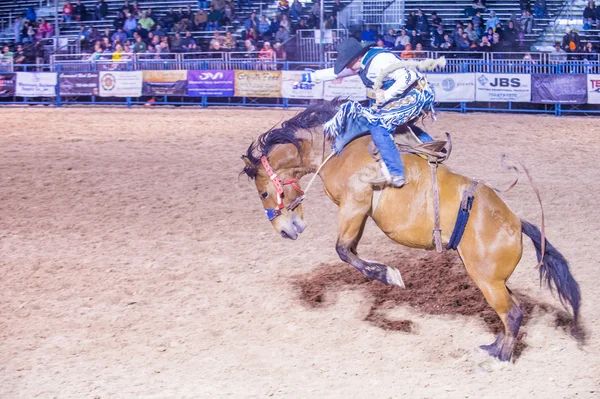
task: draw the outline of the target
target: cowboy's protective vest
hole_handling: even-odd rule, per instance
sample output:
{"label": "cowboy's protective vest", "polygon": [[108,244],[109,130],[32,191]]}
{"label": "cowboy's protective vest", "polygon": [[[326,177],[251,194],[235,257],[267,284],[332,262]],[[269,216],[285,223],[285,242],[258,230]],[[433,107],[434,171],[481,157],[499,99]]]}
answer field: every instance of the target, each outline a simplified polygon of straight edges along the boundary
{"label": "cowboy's protective vest", "polygon": [[[392,54],[396,57],[398,61],[402,61],[397,55],[386,49],[378,48],[371,48],[365,55],[361,61],[361,66],[358,74],[361,79],[363,83],[367,88],[372,89],[374,84],[374,82],[367,77],[368,71],[371,63],[376,56],[383,53],[388,53]],[[391,79],[383,82],[382,87],[383,90],[386,90],[394,84],[395,80]]]}

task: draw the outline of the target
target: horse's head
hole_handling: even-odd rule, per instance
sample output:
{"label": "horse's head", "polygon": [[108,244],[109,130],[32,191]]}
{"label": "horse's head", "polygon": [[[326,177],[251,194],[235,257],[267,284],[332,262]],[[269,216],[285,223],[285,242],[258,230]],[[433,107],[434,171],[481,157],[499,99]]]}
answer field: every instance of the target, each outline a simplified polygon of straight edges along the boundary
{"label": "horse's head", "polygon": [[254,180],[258,193],[267,217],[276,231],[284,238],[297,239],[299,234],[303,232],[306,227],[303,217],[301,202],[304,198],[304,194],[299,185],[298,179],[302,176],[302,169],[299,165],[276,168],[281,164],[282,158],[277,156],[280,151],[274,151],[268,158],[265,154],[260,158],[255,158],[251,154],[242,156],[245,163],[244,173]]}

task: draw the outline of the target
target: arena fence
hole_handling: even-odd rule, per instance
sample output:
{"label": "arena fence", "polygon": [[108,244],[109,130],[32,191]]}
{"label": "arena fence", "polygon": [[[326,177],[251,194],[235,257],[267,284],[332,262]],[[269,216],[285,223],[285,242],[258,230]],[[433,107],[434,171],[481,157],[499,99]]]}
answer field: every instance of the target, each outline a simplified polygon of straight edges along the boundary
{"label": "arena fence", "polygon": [[[314,69],[328,67],[331,63],[301,63],[271,60],[260,60],[242,53],[200,53],[196,54],[173,54],[171,59],[147,59],[135,56],[118,60],[62,59],[56,56],[52,65],[11,65],[12,72],[0,72],[0,104],[53,104],[59,107],[68,104],[124,105],[128,107],[149,104],[212,106],[217,105],[267,106],[285,107],[304,106],[311,102],[341,97],[359,101],[366,100],[369,95],[357,76],[331,82],[303,84],[300,77],[306,68]],[[545,54],[532,54],[526,65],[517,58],[500,58],[494,53],[495,59],[483,54],[481,59],[451,58],[444,69],[426,74],[436,94],[440,109],[460,112],[477,111],[546,113],[557,115],[565,113],[600,113],[600,60],[576,60],[550,61]]]}

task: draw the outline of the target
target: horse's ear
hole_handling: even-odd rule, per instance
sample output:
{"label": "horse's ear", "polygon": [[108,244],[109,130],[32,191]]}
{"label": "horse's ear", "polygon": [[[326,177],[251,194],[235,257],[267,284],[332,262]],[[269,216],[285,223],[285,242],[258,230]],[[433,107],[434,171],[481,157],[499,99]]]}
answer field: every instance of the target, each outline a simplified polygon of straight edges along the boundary
{"label": "horse's ear", "polygon": [[258,173],[258,169],[256,167],[252,162],[246,155],[242,155],[241,157],[245,164],[245,166],[242,172],[243,173],[245,173],[248,177],[252,179],[255,178]]}
{"label": "horse's ear", "polygon": [[242,155],[241,157],[244,162],[246,166],[246,168],[255,168],[255,166],[254,165],[246,155]]}

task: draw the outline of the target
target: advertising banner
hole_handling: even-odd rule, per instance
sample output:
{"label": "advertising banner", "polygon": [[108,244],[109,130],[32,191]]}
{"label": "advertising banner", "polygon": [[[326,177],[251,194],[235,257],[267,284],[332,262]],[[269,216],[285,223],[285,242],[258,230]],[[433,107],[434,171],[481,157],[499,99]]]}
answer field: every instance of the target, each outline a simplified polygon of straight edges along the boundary
{"label": "advertising banner", "polygon": [[147,71],[143,71],[143,79],[142,94],[145,96],[151,96],[176,95],[185,96],[187,93],[187,71],[183,70],[165,70],[157,71],[149,70]]}
{"label": "advertising banner", "polygon": [[90,96],[99,94],[99,90],[98,86],[99,80],[99,74],[96,72],[66,72],[59,74],[59,92],[61,96],[66,96],[70,95],[79,96]]}
{"label": "advertising banner", "polygon": [[435,74],[431,73],[426,75],[430,86],[434,90],[436,102],[471,102],[475,101],[475,73],[445,74]]}
{"label": "advertising banner", "polygon": [[592,104],[600,104],[600,75],[596,74],[587,74],[587,103]]}
{"label": "advertising banner", "polygon": [[202,96],[215,97],[229,97],[234,95],[234,70],[189,70],[187,73],[187,95],[194,97]]}
{"label": "advertising banner", "polygon": [[587,101],[587,75],[583,74],[562,74],[558,75],[540,74],[532,75],[532,103],[549,103],[572,104],[585,104]]}
{"label": "advertising banner", "polygon": [[281,72],[277,71],[257,71],[235,70],[235,97],[258,97],[281,98]]}
{"label": "advertising banner", "polygon": [[298,99],[323,99],[323,83],[299,83],[302,79],[302,74],[307,72],[297,71],[282,71],[282,85],[281,90],[283,98]]}
{"label": "advertising banner", "polygon": [[129,72],[117,71],[112,71],[110,72],[100,72],[99,76],[100,86],[99,88],[100,96],[105,97],[140,97],[142,94],[142,80],[143,78],[142,71],[133,71]]}
{"label": "advertising banner", "polygon": [[531,102],[531,75],[525,74],[506,74],[476,73],[476,101],[489,102]]}
{"label": "advertising banner", "polygon": [[15,89],[16,75],[13,73],[0,73],[0,97],[11,97],[15,95]]}
{"label": "advertising banner", "polygon": [[346,77],[346,78],[329,81],[324,83],[324,100],[331,100],[337,97],[357,101],[361,101],[367,99],[367,91],[359,76]]}
{"label": "advertising banner", "polygon": [[21,97],[56,96],[57,73],[49,72],[17,72],[15,95]]}

